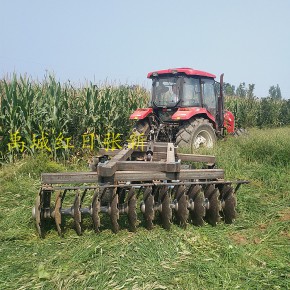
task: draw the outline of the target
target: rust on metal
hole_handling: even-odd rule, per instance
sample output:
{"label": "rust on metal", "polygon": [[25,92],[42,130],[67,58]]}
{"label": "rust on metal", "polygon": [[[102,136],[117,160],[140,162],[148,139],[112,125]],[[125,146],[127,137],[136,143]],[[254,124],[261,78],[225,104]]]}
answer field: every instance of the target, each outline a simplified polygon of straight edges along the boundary
{"label": "rust on metal", "polygon": [[[133,232],[137,230],[138,220],[137,210],[139,206],[144,218],[146,228],[150,230],[158,220],[158,216],[164,229],[169,230],[172,223],[177,222],[181,227],[185,227],[190,223],[196,226],[201,226],[207,222],[215,227],[222,218],[227,223],[232,223],[236,218],[236,192],[241,184],[247,184],[246,180],[226,181],[224,170],[213,167],[216,161],[215,156],[179,153],[175,145],[162,142],[149,142],[135,149],[125,147],[120,150],[115,150],[109,153],[105,150],[101,149],[98,156],[93,158],[92,172],[42,173],[42,186],[37,196],[33,210],[33,216],[35,220],[37,231],[40,237],[45,237],[45,223],[47,219],[54,219],[58,235],[63,236],[62,225],[63,216],[73,218],[77,234],[81,235],[83,231],[82,221],[85,216],[91,216],[94,231],[98,233],[101,229],[101,216],[109,215],[113,232],[117,233],[120,229],[119,221],[120,215],[126,215],[128,219],[128,228]],[[73,204],[67,208],[63,206],[66,196],[75,194]],[[197,169],[190,165],[184,168],[182,162],[198,163]],[[92,197],[92,201],[87,201],[88,191]],[[51,205],[51,198],[55,193],[55,202]],[[235,190],[231,185],[237,184]],[[141,205],[137,204],[141,198]]]}

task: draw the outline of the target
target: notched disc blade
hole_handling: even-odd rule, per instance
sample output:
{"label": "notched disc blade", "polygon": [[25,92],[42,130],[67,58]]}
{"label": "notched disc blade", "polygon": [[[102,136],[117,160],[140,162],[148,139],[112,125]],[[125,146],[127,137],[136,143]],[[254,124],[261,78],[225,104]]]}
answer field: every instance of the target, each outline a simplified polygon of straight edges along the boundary
{"label": "notched disc blade", "polygon": [[42,226],[42,222],[41,205],[41,198],[40,194],[36,197],[35,206],[35,222],[38,233],[41,238],[43,237]]}
{"label": "notched disc blade", "polygon": [[76,231],[78,235],[82,235],[81,220],[81,216],[80,205],[81,207],[80,195],[78,192],[75,197],[74,206],[74,220]]}
{"label": "notched disc blade", "polygon": [[110,217],[112,225],[112,230],[115,234],[116,233],[119,231],[119,226],[118,221],[119,217],[118,200],[118,194],[116,193],[116,189],[110,189],[112,190],[111,205],[110,203],[111,208]]}
{"label": "notched disc blade", "polygon": [[160,190],[160,196],[162,207],[161,215],[162,223],[164,229],[169,230],[171,226],[172,213],[172,209],[170,207],[171,200],[170,198],[170,194],[166,185],[165,187]]}
{"label": "notched disc blade", "polygon": [[152,194],[152,187],[147,187],[145,190],[144,195],[145,211],[144,215],[146,223],[146,227],[149,231],[150,230],[153,228],[154,212],[154,198]]}
{"label": "notched disc blade", "polygon": [[57,193],[56,197],[54,213],[54,218],[56,226],[59,236],[62,236],[61,224],[62,222],[61,210],[62,204],[62,196],[60,192],[58,193]]}
{"label": "notched disc blade", "polygon": [[176,199],[178,203],[178,208],[176,212],[177,219],[181,227],[185,228],[187,224],[187,222],[189,215],[189,211],[187,207],[188,206],[187,197],[185,193],[186,189],[187,188],[183,185],[179,185],[176,194]]}
{"label": "notched disc blade", "polygon": [[135,232],[137,228],[137,211],[136,213],[137,200],[135,192],[133,188],[132,187],[129,191],[128,196],[128,218],[130,231]]}
{"label": "notched disc blade", "polygon": [[213,185],[210,185],[206,187],[205,192],[205,197],[208,199],[209,203],[209,208],[206,210],[206,214],[205,218],[207,222],[213,226],[216,226],[217,224],[220,220],[220,215],[219,213],[221,209],[221,203],[219,199],[220,194],[218,189]]}
{"label": "notched disc blade", "polygon": [[198,226],[202,226],[204,223],[204,219],[206,211],[204,201],[205,203],[205,199],[204,194],[200,185],[191,185],[188,191],[188,198],[192,200],[194,204],[194,209],[190,211],[191,222],[195,225]]}
{"label": "notched disc blade", "polygon": [[95,232],[97,233],[99,232],[100,222],[99,211],[100,213],[100,207],[99,192],[95,192],[94,197],[93,195],[92,208],[92,216],[94,228]]}
{"label": "notched disc blade", "polygon": [[222,190],[222,197],[224,201],[224,205],[223,212],[225,223],[230,224],[235,220],[237,215],[236,208],[237,202],[236,197],[234,193],[234,189],[229,185],[225,185]]}

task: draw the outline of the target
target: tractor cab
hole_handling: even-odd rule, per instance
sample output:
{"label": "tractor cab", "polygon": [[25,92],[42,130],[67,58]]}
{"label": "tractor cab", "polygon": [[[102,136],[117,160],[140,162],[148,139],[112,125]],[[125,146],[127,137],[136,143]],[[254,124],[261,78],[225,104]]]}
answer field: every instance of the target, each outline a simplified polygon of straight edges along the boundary
{"label": "tractor cab", "polygon": [[150,106],[154,109],[155,112],[160,112],[158,115],[162,118],[163,112],[172,112],[171,116],[172,118],[166,121],[174,121],[173,113],[174,113],[180,108],[196,107],[197,108],[205,108],[214,118],[216,117],[217,107],[218,83],[214,81],[215,76],[207,73],[190,69],[175,69],[170,71],[170,70],[154,72],[148,74],[148,77],[152,79],[152,89],[151,102]]}

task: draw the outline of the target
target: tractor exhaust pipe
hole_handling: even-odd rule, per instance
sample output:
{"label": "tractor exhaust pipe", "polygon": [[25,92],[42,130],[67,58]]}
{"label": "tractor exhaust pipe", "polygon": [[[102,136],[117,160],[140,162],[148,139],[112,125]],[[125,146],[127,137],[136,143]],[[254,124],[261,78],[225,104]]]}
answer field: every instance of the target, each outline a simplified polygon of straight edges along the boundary
{"label": "tractor exhaust pipe", "polygon": [[223,86],[223,80],[224,74],[221,74],[220,77],[220,93],[218,99],[218,119],[217,121],[218,129],[222,134],[222,130],[224,126],[224,103]]}

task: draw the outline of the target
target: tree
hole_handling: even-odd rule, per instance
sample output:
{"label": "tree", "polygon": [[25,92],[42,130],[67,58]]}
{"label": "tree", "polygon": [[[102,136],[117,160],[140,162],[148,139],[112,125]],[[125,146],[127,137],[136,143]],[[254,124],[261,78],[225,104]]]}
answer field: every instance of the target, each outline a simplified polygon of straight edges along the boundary
{"label": "tree", "polygon": [[270,87],[269,92],[269,97],[276,100],[281,100],[282,98],[282,96],[280,88],[278,84],[275,87],[274,85]]}
{"label": "tree", "polygon": [[247,94],[247,98],[249,98],[254,99],[255,97],[254,93],[255,85],[256,84],[250,84],[248,85]]}
{"label": "tree", "polygon": [[231,83],[224,83],[223,86],[223,90],[225,95],[232,96],[236,95],[235,94],[235,86],[230,84]]}
{"label": "tree", "polygon": [[244,98],[247,96],[247,91],[246,86],[244,81],[242,84],[241,82],[236,91],[236,95],[239,97]]}

